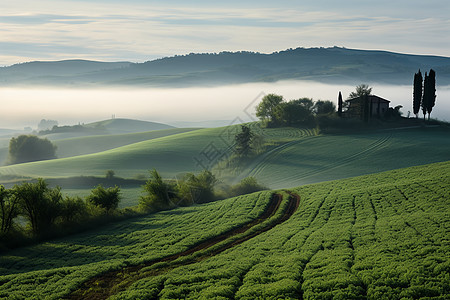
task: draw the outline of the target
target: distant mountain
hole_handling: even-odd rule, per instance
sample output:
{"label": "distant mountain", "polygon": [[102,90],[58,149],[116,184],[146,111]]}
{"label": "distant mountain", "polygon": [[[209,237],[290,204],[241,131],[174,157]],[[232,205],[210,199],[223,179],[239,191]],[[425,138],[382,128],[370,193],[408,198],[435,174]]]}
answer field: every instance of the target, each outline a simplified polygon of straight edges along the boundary
{"label": "distant mountain", "polygon": [[50,62],[31,62],[0,68],[0,86],[32,84],[75,86],[82,85],[123,85],[180,87],[185,86],[200,86],[258,82],[269,82],[293,79],[352,84],[364,82],[375,83],[411,84],[414,74],[419,68],[424,72],[432,68],[437,72],[437,84],[450,84],[450,57],[402,54],[384,51],[359,50],[334,47],[332,48],[299,48],[266,54],[250,52],[223,52],[216,54],[192,54],[181,56],[169,57],[141,63],[118,62],[108,63],[80,60],[73,60]]}

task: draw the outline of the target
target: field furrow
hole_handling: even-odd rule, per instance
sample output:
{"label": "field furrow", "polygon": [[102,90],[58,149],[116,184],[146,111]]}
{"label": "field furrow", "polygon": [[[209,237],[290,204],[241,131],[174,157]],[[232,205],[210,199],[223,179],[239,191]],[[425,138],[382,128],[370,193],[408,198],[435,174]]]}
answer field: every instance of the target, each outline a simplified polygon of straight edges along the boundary
{"label": "field furrow", "polygon": [[[174,268],[187,265],[198,262],[215,255],[242,243],[262,233],[271,229],[275,226],[284,222],[290,218],[295,212],[299,206],[300,198],[296,195],[291,195],[281,213],[279,213],[275,220],[270,221],[271,217],[275,216],[280,209],[283,198],[281,194],[274,194],[268,207],[262,215],[255,220],[240,227],[203,242],[194,247],[180,253],[155,261],[149,262],[143,265],[133,266],[122,269],[121,272],[113,271],[91,279],[85,283],[80,288],[69,295],[68,299],[105,299],[114,294],[129,287],[133,282],[143,278],[160,275]],[[267,220],[269,221],[266,225],[262,223]],[[264,226],[257,226],[260,224]]]}

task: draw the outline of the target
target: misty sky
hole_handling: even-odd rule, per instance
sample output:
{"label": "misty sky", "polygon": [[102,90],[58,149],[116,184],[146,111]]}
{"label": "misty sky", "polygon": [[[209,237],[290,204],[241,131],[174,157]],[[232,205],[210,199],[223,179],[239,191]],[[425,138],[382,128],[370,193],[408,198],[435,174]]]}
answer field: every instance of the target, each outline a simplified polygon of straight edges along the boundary
{"label": "misty sky", "polygon": [[9,65],[20,62],[36,60],[54,60],[78,58],[107,61],[128,61],[141,62],[161,57],[194,52],[211,52],[247,50],[267,53],[297,47],[321,47],[338,46],[363,49],[377,49],[408,53],[450,56],[450,1],[446,0],[379,0],[375,1],[357,0],[337,1],[333,0],[297,1],[284,0],[270,1],[179,1],[173,0],[157,1],[131,0],[127,1],[111,0],[39,0],[0,1],[0,65]]}

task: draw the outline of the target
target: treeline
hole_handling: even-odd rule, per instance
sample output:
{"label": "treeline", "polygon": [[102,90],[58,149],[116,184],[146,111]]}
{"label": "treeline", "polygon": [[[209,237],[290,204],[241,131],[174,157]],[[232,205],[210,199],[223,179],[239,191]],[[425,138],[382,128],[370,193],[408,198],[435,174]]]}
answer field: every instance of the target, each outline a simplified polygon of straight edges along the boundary
{"label": "treeline", "polygon": [[157,171],[153,170],[150,177],[143,187],[143,195],[140,199],[137,207],[118,209],[121,198],[119,186],[105,188],[101,184],[94,188],[86,198],[63,196],[60,187],[51,188],[44,179],[39,179],[35,182],[25,182],[8,189],[0,184],[0,250],[23,245],[31,242],[74,233],[113,221],[182,206],[204,203],[229,197],[254,192],[265,189],[253,177],[246,178],[234,186],[219,186],[218,181],[211,172],[205,170],[197,174],[189,173],[178,180],[164,180]]}
{"label": "treeline", "polygon": [[256,115],[267,127],[278,126],[294,126],[298,125],[313,126],[316,124],[316,117],[323,115],[334,114],[336,110],[335,104],[331,101],[325,100],[314,101],[310,98],[303,98],[287,101],[284,100],[283,96],[273,94],[265,95],[256,108]]}

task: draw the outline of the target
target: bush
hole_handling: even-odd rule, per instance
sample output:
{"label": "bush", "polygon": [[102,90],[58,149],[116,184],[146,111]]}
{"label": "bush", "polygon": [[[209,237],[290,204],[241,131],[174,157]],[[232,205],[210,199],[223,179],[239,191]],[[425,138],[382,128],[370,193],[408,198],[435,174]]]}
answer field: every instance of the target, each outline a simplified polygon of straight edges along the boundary
{"label": "bush", "polygon": [[216,178],[209,170],[204,170],[197,175],[192,173],[188,173],[179,184],[179,196],[185,204],[202,203],[210,202],[214,200],[214,187],[217,182]]}
{"label": "bush", "polygon": [[42,139],[36,136],[32,135],[21,135],[16,138],[11,138],[9,145],[9,157],[8,164],[15,164],[35,161],[52,159],[56,158],[56,146],[51,143],[48,139]]}
{"label": "bush", "polygon": [[97,187],[92,190],[90,195],[87,197],[87,201],[92,204],[101,208],[105,209],[107,214],[116,209],[117,209],[118,205],[120,201],[120,189],[118,186],[112,187],[105,189],[102,185],[98,185]]}
{"label": "bush", "polygon": [[174,206],[172,199],[176,197],[176,190],[175,185],[164,181],[159,173],[154,169],[150,173],[151,177],[146,183],[143,187],[146,195],[141,197],[139,202],[139,206],[145,211],[156,211],[168,209]]}
{"label": "bush", "polygon": [[236,196],[240,195],[247,194],[263,190],[264,190],[268,189],[262,185],[260,185],[254,177],[247,177],[243,179],[239,183],[231,188],[231,192],[232,196]]}

